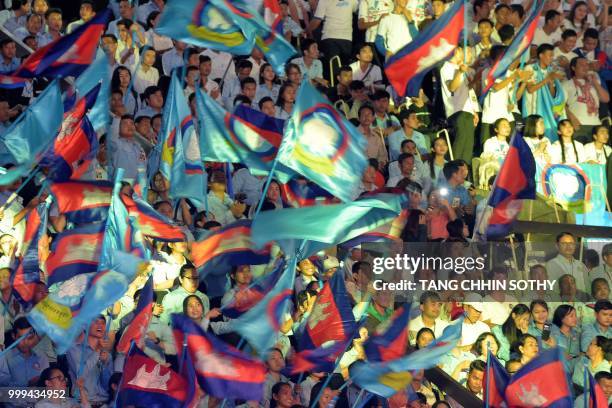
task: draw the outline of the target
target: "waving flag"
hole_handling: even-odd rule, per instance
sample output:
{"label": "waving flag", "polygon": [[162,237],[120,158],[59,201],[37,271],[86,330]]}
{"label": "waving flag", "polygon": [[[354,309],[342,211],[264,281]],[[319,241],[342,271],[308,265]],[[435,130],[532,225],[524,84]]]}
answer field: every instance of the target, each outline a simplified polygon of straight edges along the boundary
{"label": "waving flag", "polygon": [[312,373],[315,372],[331,372],[335,369],[337,357],[346,349],[346,342],[332,342],[331,344],[322,346],[315,349],[305,350],[294,354],[292,358],[287,371],[292,375],[308,372]]}
{"label": "waving flag", "polygon": [[381,242],[391,243],[392,242],[401,242],[401,235],[407,222],[410,211],[407,207],[409,204],[407,200],[402,205],[402,209],[399,215],[391,221],[372,230],[340,244],[341,247],[350,249],[358,246],[364,243]]}
{"label": "waving flag", "polygon": [[[367,143],[363,135],[347,120],[307,81],[303,81],[299,90],[291,118],[286,127],[285,136],[278,155],[279,162],[303,175],[343,201],[351,201],[354,193],[360,182],[367,163],[365,151]],[[289,178],[280,174],[281,181],[287,182]]]}
{"label": "waving flag", "polygon": [[72,109],[65,113],[61,128],[53,144],[41,161],[40,165],[49,169],[47,177],[54,181],[65,181],[72,178],[78,179],[89,166],[90,161],[94,158],[98,148],[98,138],[86,114],[96,101],[100,88],[99,84],[76,103]]}
{"label": "waving flag", "polygon": [[251,241],[251,220],[239,220],[235,222],[227,225],[207,236],[204,240],[192,243],[191,250],[192,261],[196,268],[201,269],[204,277],[210,273],[217,275],[225,275],[230,271],[232,266],[266,264],[270,259],[270,246],[265,246],[260,250],[256,250]]}
{"label": "waving flag", "polygon": [[489,70],[484,83],[480,98],[482,102],[489,91],[497,79],[501,78],[506,72],[513,62],[527,51],[533,39],[539,20],[540,15],[547,0],[536,0],[532,6],[530,12],[524,21],[522,25],[515,35],[512,41],[501,56],[495,61]]}
{"label": "waving flag", "polygon": [[[353,202],[340,204],[285,209],[260,213],[253,221],[251,235],[254,244],[258,248],[269,242],[276,241],[284,253],[290,254],[295,252],[303,240],[307,241],[303,255],[308,256],[328,247],[354,238],[370,231],[395,219],[401,211],[403,203],[406,199],[404,195],[390,194],[377,194],[379,195],[365,197]],[[312,228],[303,228],[307,224]]]}
{"label": "waving flag", "polygon": [[104,233],[104,224],[102,223],[84,225],[81,227],[67,230],[61,233],[55,238],[51,247],[51,252],[46,262],[48,281],[48,286],[71,279],[77,275],[91,273],[97,270]]}
{"label": "waving flag", "polygon": [[455,347],[461,337],[463,318],[459,320],[445,329],[441,337],[422,349],[413,352],[403,357],[389,361],[372,363],[363,363],[351,369],[350,374],[353,381],[360,387],[375,394],[388,398],[409,385],[412,379],[409,371],[434,368],[441,358]]}
{"label": "waving flag", "polygon": [[507,406],[534,407],[573,407],[572,392],[566,376],[563,353],[559,347],[551,349],[544,350],[533,359],[517,371],[511,378],[505,392]]}
{"label": "waving flag", "polygon": [[23,256],[17,269],[16,269],[12,283],[14,293],[18,299],[23,305],[30,305],[34,295],[36,283],[40,281],[40,267],[43,261],[43,255],[48,244],[47,229],[48,208],[51,201],[49,199],[30,211],[26,219],[26,225],[22,250]]}
{"label": "waving flag", "polygon": [[137,197],[133,198],[121,193],[121,201],[126,208],[130,216],[134,218],[142,234],[160,241],[169,242],[182,242],[187,240],[184,232],[180,227],[173,225],[172,221],[158,212],[142,199]]}
{"label": "waving flag", "polygon": [[[43,92],[0,137],[0,156],[3,160],[2,165],[9,163],[21,166],[8,170],[7,174],[3,175],[3,184],[9,184],[29,171],[32,165],[40,159],[40,155],[50,146],[61,125],[63,114],[59,84],[55,80]],[[9,176],[15,177],[11,182]]]}
{"label": "waving flag", "polygon": [[424,76],[438,63],[444,60],[457,48],[460,36],[464,28],[464,1],[455,1],[444,14],[427,26],[417,37],[388,59],[385,65],[385,72],[392,86],[400,97],[409,96],[417,97]]}
{"label": "waving flag", "polygon": [[595,380],[587,368],[585,366],[585,373],[588,379],[588,403],[587,407],[590,408],[606,407],[608,404],[608,399],[602,388]]}
{"label": "waving flag", "polygon": [[281,185],[281,193],[284,201],[295,207],[299,207],[312,206],[318,203],[323,204],[329,204],[333,203],[334,196],[317,185],[306,180],[292,179],[286,183]]}
{"label": "waving flag", "polygon": [[278,34],[283,35],[283,28],[282,11],[278,0],[263,0],[264,19],[266,24],[270,26],[271,30]]}
{"label": "waving flag", "polygon": [[0,75],[0,88],[7,89],[13,89],[20,88],[25,86],[27,82],[25,79],[8,75]]}
{"label": "waving flag", "polygon": [[223,315],[233,319],[237,318],[249,310],[262,300],[274,287],[279,280],[286,266],[283,259],[277,261],[272,271],[261,278],[246,289],[237,291],[232,299],[222,307]]}
{"label": "waving flag", "polygon": [[60,38],[37,50],[26,59],[13,75],[22,78],[34,78],[38,77],[59,78],[70,76],[77,76],[87,69],[94,59],[100,39],[110,15],[110,10],[107,9],[99,13],[92,19],[79,27],[75,31]]}
{"label": "waving flag", "polygon": [[381,361],[390,361],[402,357],[407,353],[408,341],[408,323],[410,319],[410,303],[396,310],[392,316],[383,323],[377,327],[375,333],[370,334],[368,339],[364,344],[364,348],[368,361],[372,362]]}
{"label": "waving flag", "polygon": [[127,356],[117,397],[117,406],[136,406],[181,408],[189,405],[195,394],[194,384],[168,367],[162,365],[150,358],[134,345]]}
{"label": "waving flag", "polygon": [[275,344],[280,327],[284,322],[285,314],[291,301],[295,279],[295,269],[297,261],[294,256],[292,261],[288,263],[286,268],[274,287],[262,300],[236,319],[230,321],[229,323],[232,330],[238,333],[248,341],[250,345],[254,347],[262,357],[266,355],[270,348]]}
{"label": "waving flag", "polygon": [[487,367],[483,383],[483,391],[485,398],[485,404],[494,408],[501,407],[505,407],[505,400],[504,396],[508,382],[510,377],[498,359],[489,352],[487,359]]}
{"label": "waving flag", "polygon": [[87,116],[94,129],[100,133],[107,128],[110,122],[110,109],[109,111],[111,85],[110,83],[111,77],[110,68],[107,56],[103,50],[99,49],[93,62],[75,81],[76,96],[85,95],[98,86],[100,90],[94,103],[87,114]]}
{"label": "waving flag", "polygon": [[487,206],[492,207],[492,211],[486,232],[487,239],[504,237],[510,232],[512,224],[518,215],[522,206],[521,202],[516,200],[529,199],[534,200],[536,193],[535,177],[536,165],[532,152],[520,133],[516,133],[511,140],[509,150],[497,176]]}
{"label": "waving flag", "polygon": [[309,316],[300,329],[301,333],[299,341],[298,350],[304,350],[313,349],[321,346],[330,341],[336,341],[344,343],[352,339],[356,329],[356,323],[353,314],[349,296],[344,283],[343,274],[336,272],[324,285],[322,289],[317,296],[314,306]]}
{"label": "waving flag", "polygon": [[165,6],[155,30],[157,33],[198,46],[240,55],[249,55],[255,43],[255,34],[236,24],[211,0],[168,0]]}
{"label": "waving flag", "polygon": [[54,183],[50,185],[51,194],[53,195],[58,207],[59,213],[64,215],[67,221],[77,224],[85,224],[105,220],[107,215],[111,200],[112,190],[112,183],[104,181],[67,181],[69,182]]}
{"label": "waving flag", "polygon": [[194,363],[196,374],[200,387],[208,394],[215,397],[233,399],[251,400],[258,401],[262,399],[266,377],[266,369],[263,363],[252,358],[203,331],[199,326],[187,317],[181,314],[173,314],[171,318],[177,349],[177,355],[182,355],[184,341],[187,346],[187,351]]}
{"label": "waving flag", "polygon": [[266,115],[243,105],[239,105],[233,114],[225,110],[211,97],[197,88],[196,95],[198,115],[202,129],[207,129],[200,136],[200,149],[202,156],[202,160],[218,162],[235,163],[239,162],[245,164],[253,174],[259,174],[264,175],[270,172],[272,164],[280,146],[283,134],[284,121]]}
{"label": "waving flag", "polygon": [[153,277],[151,275],[140,293],[140,297],[134,313],[134,317],[123,333],[119,342],[116,347],[117,352],[126,354],[129,351],[131,342],[134,341],[138,347],[142,347],[145,339],[147,330],[152,314],[154,300],[153,285]]}
{"label": "waving flag", "polygon": [[172,77],[166,105],[163,114],[163,126],[159,143],[162,147],[161,152],[160,170],[163,176],[169,181],[170,187],[169,194],[171,198],[188,198],[195,202],[202,203],[206,202],[205,192],[207,183],[199,148],[198,136],[195,130],[193,119],[182,89],[181,82],[177,75],[177,70],[174,70]]}

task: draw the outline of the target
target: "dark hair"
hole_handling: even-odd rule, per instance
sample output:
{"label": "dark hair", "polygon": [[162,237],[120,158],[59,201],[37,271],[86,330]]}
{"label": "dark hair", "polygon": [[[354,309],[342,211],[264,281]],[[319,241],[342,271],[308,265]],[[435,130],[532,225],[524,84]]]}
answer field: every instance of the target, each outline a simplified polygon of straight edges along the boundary
{"label": "dark hair", "polygon": [[538,300],[533,300],[530,304],[529,309],[531,313],[533,313],[534,307],[537,305],[539,305],[543,307],[548,311],[549,311],[549,308],[547,303],[543,300],[537,299]]}
{"label": "dark hair", "polygon": [[205,230],[210,230],[213,228],[223,226],[217,221],[212,220],[208,221],[201,227]]}
{"label": "dark hair", "polygon": [[266,96],[262,98],[261,98],[258,103],[259,109],[261,110],[264,104],[264,103],[269,102],[274,102],[271,97],[267,96]]}
{"label": "dark hair", "polygon": [[567,29],[563,31],[561,36],[562,40],[566,40],[568,38],[573,37],[577,37],[577,34],[575,30],[569,29]]}
{"label": "dark hair", "polygon": [[505,121],[509,123],[509,121],[505,118],[499,118],[494,122],[493,127],[495,130],[497,136],[497,130],[502,121]]}
{"label": "dark hair", "polygon": [[492,332],[485,332],[481,334],[480,334],[476,340],[472,348],[472,351],[478,356],[482,355],[483,351],[482,342],[488,337],[493,337],[497,345],[497,346],[499,350],[500,345],[499,341]]}
{"label": "dark hair", "polygon": [[[373,51],[374,51],[371,44],[369,43],[360,43],[357,48],[357,52],[360,53],[363,49],[368,48],[369,48]],[[352,72],[352,69],[351,70]]]}
{"label": "dark hair", "polygon": [[126,27],[126,29],[128,29],[134,24],[132,20],[130,19],[125,18],[118,20],[116,24],[118,27],[118,25],[122,25]]}
{"label": "dark hair", "polygon": [[444,165],[443,172],[444,176],[447,181],[451,179],[454,174],[460,171],[460,167],[462,167],[455,161],[450,161],[452,162],[448,162]]}
{"label": "dark hair", "polygon": [[13,323],[13,329],[14,333],[17,333],[17,330],[29,329],[33,327],[31,325],[25,316],[21,316],[16,319]]}
{"label": "dark hair", "polygon": [[366,109],[370,110],[372,113],[373,114],[375,113],[374,109],[370,104],[366,103],[367,104],[363,104],[358,110],[358,117],[362,116],[361,115],[361,112]]}
{"label": "dark hair", "polygon": [[51,367],[48,367],[43,370],[39,376],[36,386],[41,388],[45,388],[46,386],[46,381],[48,381],[51,379],[53,370],[56,370],[62,372],[62,373],[66,379],[68,378],[64,372],[64,371],[59,368],[55,366]]}
{"label": "dark hair", "polygon": [[153,85],[154,86],[149,86],[144,90],[143,95],[143,96],[145,100],[157,92],[162,90],[157,86]]}
{"label": "dark hair", "polygon": [[367,265],[371,265],[367,262],[363,261],[357,261],[352,265],[351,270],[352,274],[358,273],[361,269],[363,267]]}
{"label": "dark hair", "polygon": [[559,328],[563,327],[562,326],[562,322],[565,317],[575,309],[573,306],[567,304],[563,304],[559,306],[558,306],[555,311],[553,315],[552,323]]}
{"label": "dark hair", "polygon": [[[264,84],[265,82],[263,75],[266,68],[268,67],[272,67],[272,65],[268,63],[264,63],[261,67],[259,73],[259,84]],[[273,70],[274,74],[275,72],[275,77],[273,78],[272,83],[275,84],[279,83],[279,81],[275,71]]]}
{"label": "dark hair", "polygon": [[605,283],[606,287],[607,285],[609,290],[610,287],[609,284],[607,280],[607,279],[599,277],[600,278],[595,278],[591,283],[591,294],[594,298],[594,294],[596,286],[596,285],[602,282]]}
{"label": "dark hair", "polygon": [[477,8],[482,8],[482,7],[486,2],[486,0],[474,0],[473,7],[472,6],[474,14],[476,14],[477,10]]}
{"label": "dark hair", "polygon": [[119,72],[123,70],[128,72],[130,79],[132,75],[130,70],[127,67],[123,66],[118,66],[113,72],[112,78],[111,81],[111,88],[115,89],[119,89],[120,87]]}
{"label": "dark hair", "polygon": [[302,40],[301,39],[301,44],[300,48],[302,52],[302,54],[310,48],[313,44],[317,44],[317,42],[316,41],[312,39],[307,38]]}
{"label": "dark hair", "polygon": [[195,271],[196,269],[194,265],[188,262],[181,266],[179,274],[180,277],[184,277],[185,275],[187,270],[193,270]]}
{"label": "dark hair", "polygon": [[[565,155],[565,147],[563,139],[560,134],[561,126],[568,124],[573,127],[572,122],[568,119],[561,119],[557,125],[557,133],[559,133],[559,145],[561,145],[561,163],[565,163],[566,158]],[[581,160],[578,156],[578,150],[576,147],[576,142],[572,136],[572,146],[574,149],[574,156],[576,157],[576,161],[578,162]],[[576,64],[573,65],[576,66]]]}
{"label": "dark hair", "polygon": [[560,15],[560,13],[558,11],[554,10],[548,10],[545,15],[545,23],[549,22],[551,20]]}
{"label": "dark hair", "polygon": [[496,61],[503,53],[506,50],[507,46],[497,44],[492,46],[489,52],[489,59],[492,61]]}
{"label": "dark hair", "polygon": [[518,316],[530,313],[529,307],[524,304],[520,303],[512,308],[511,312],[501,327],[501,331],[507,339],[510,344],[511,344],[518,340],[521,332],[517,327],[512,316],[513,313]]}
{"label": "dark hair", "polygon": [[537,133],[536,132],[536,123],[543,118],[539,115],[533,114],[527,117],[525,121],[525,126],[523,132],[524,137],[538,137]]}
{"label": "dark hair", "polygon": [[416,349],[419,349],[418,342],[419,337],[428,332],[432,335],[433,339],[435,339],[435,334],[432,329],[426,327],[422,327],[417,333],[415,339],[415,345]]}
{"label": "dark hair", "polygon": [[291,84],[293,83],[287,82],[281,86],[279,91],[278,96],[276,103],[276,105],[282,108],[284,108],[285,101],[283,95],[286,89],[295,85]]}
{"label": "dark hair", "polygon": [[291,69],[297,69],[301,74],[301,70],[300,68],[297,64],[293,63],[289,63],[285,65],[285,72],[286,76],[288,76]]}
{"label": "dark hair", "polygon": [[507,25],[504,25],[498,29],[498,34],[502,42],[506,42],[508,40],[512,39],[513,36],[514,38],[515,31],[514,27],[509,24],[505,24]]}
{"label": "dark hair", "polygon": [[365,88],[365,84],[363,81],[359,80],[354,80],[350,82],[348,87],[349,89],[349,91],[355,91],[360,90]]}
{"label": "dark hair", "polygon": [[378,90],[376,90],[372,95],[371,93],[370,98],[372,101],[376,101],[382,99],[388,99],[390,98],[390,94],[387,91],[380,89]]}
{"label": "dark hair", "polygon": [[253,65],[252,62],[246,59],[242,59],[240,60],[239,60],[235,67],[236,71],[237,72],[242,69],[247,68],[253,69]]}
{"label": "dark hair", "polygon": [[[574,23],[576,9],[581,6],[583,6],[587,7],[587,3],[584,1],[579,0],[575,2],[571,9],[567,19],[569,20],[572,25],[572,26],[577,27]],[[584,17],[581,22],[580,20],[581,27],[583,27],[587,20],[588,16],[588,11]]]}
{"label": "dark hair", "polygon": [[118,41],[116,36],[115,35],[110,33],[106,33],[101,36],[101,38],[109,38],[115,43],[119,42]]}
{"label": "dark hair", "polygon": [[523,333],[512,343],[511,344],[511,351],[512,353],[516,353],[517,355],[522,356],[522,352],[521,352],[519,347],[524,347],[527,339],[531,338],[532,339],[537,343],[537,338],[534,336],[528,333]]}
{"label": "dark hair", "polygon": [[598,381],[602,379],[611,380],[612,380],[612,373],[608,371],[600,371],[596,373],[594,377],[596,381]]}
{"label": "dark hair", "polygon": [[16,43],[13,39],[9,38],[5,38],[1,40],[0,41],[0,48],[2,48],[7,45],[11,43],[17,44]]}
{"label": "dark hair", "polygon": [[251,77],[246,77],[240,81],[240,85],[241,89],[244,89],[244,86],[247,84],[253,84],[257,85],[256,80]]}
{"label": "dark hair", "polygon": [[508,5],[501,3],[497,5],[494,10],[494,13],[497,13],[503,9],[508,9],[510,12],[510,7]]}
{"label": "dark hair", "polygon": [[598,42],[599,40],[599,32],[594,28],[588,28],[585,32],[584,31],[583,38],[592,38],[597,40]]}
{"label": "dark hair", "polygon": [[[594,139],[599,130],[603,128],[604,129],[608,130],[608,126],[601,124],[602,125],[597,125],[593,127],[592,132],[592,136]],[[604,245],[602,252],[602,256],[605,256],[607,247],[608,254],[612,253],[612,244],[608,244]],[[608,157],[608,155],[605,148],[603,150],[604,156],[607,163]]]}
{"label": "dark hair", "polygon": [[441,298],[438,292],[432,291],[424,291],[421,295],[419,299],[419,303],[422,304],[429,300],[440,301],[441,301]]}
{"label": "dark hair", "polygon": [[595,343],[598,347],[602,348],[602,351],[605,359],[608,360],[610,359],[610,355],[612,352],[612,339],[605,337],[607,336],[598,335],[594,337]]}
{"label": "dark hair", "polygon": [[153,22],[157,17],[160,13],[159,11],[153,11],[148,15],[146,19],[146,23],[147,29],[151,29],[153,26]]}
{"label": "dark hair", "polygon": [[486,368],[485,366],[485,362],[481,360],[475,360],[471,362],[469,367],[468,374],[472,372],[473,371],[480,371],[484,372]]}
{"label": "dark hair", "polygon": [[[430,156],[428,163],[432,180],[436,179],[435,178],[435,162],[434,164],[435,158],[435,153]],[[434,146],[436,142],[437,141],[441,139],[442,140],[448,144],[448,143],[444,137],[440,136],[434,139],[431,144],[431,149],[433,154],[433,152]]]}
{"label": "dark hair", "polygon": [[459,239],[464,240],[463,233],[463,229],[465,225],[464,221],[460,218],[456,218],[455,220],[450,221],[446,224],[446,228],[449,235],[449,238]]}
{"label": "dark hair", "polygon": [[519,4],[513,4],[509,6],[512,13],[516,13],[518,14],[520,19],[522,19],[524,16],[525,12],[523,6]]}
{"label": "dark hair", "polygon": [[565,236],[571,236],[574,240],[575,241],[575,236],[570,232],[564,231],[560,233],[556,236],[556,240],[555,238],[557,244],[559,243],[561,238]]}
{"label": "dark hair", "polygon": [[202,307],[203,313],[204,311],[204,305],[202,301],[197,295],[193,294],[186,296],[183,301],[183,305],[182,310],[183,310],[183,314],[187,315],[187,308],[189,300],[193,298],[197,299],[198,303],[199,302]]}
{"label": "dark hair", "polygon": [[595,313],[600,313],[598,312],[603,311],[612,310],[612,303],[608,300],[599,300],[594,304],[594,309]]}
{"label": "dark hair", "polygon": [[554,51],[554,47],[550,44],[543,43],[545,44],[540,44],[537,48],[536,53],[538,57],[542,54],[548,51]]}
{"label": "dark hair", "polygon": [[401,167],[402,162],[410,158],[412,158],[414,161],[414,155],[410,153],[401,153],[398,157],[398,163],[399,163]]}
{"label": "dark hair", "polygon": [[352,69],[351,67],[347,65],[342,65],[339,70],[339,74],[343,72],[351,72],[352,74]]}

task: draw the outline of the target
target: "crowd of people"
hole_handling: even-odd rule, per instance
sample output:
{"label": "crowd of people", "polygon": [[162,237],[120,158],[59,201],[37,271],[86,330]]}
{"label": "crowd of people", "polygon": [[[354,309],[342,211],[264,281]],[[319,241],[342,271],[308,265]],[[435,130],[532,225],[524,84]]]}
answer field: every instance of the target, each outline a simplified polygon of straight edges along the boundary
{"label": "crowd of people", "polygon": [[[519,128],[539,165],[588,163],[606,165],[612,152],[609,140],[609,95],[612,28],[610,0],[546,0],[530,49],[484,95],[483,91],[490,65],[506,50],[533,7],[535,1],[473,0],[466,2],[468,47],[457,47],[448,59],[427,74],[417,97],[401,98],[384,77],[384,61],[413,40],[450,6],[448,0],[281,0],[283,34],[299,52],[285,64],[285,76],[279,76],[257,47],[247,57],[196,47],[155,32],[166,1],[109,0],[113,16],[100,42],[111,71],[110,123],[98,134],[100,147],[82,180],[113,180],[116,169],[123,168],[126,182],[122,194],[133,194],[132,184],[149,160],[161,136],[163,111],[172,70],[180,69],[193,117],[198,117],[194,91],[199,88],[231,113],[239,103],[279,119],[289,120],[301,82],[310,81],[366,138],[368,164],[353,198],[387,187],[401,187],[410,198],[409,216],[399,238],[404,242],[468,243],[488,199],[477,195],[477,188],[488,191],[508,151],[510,136]],[[414,302],[406,353],[423,348],[442,335],[445,327],[464,314],[460,344],[440,361],[439,367],[476,397],[483,399],[483,378],[489,350],[513,374],[545,348],[560,347],[576,393],[576,407],[582,407],[583,373],[588,369],[612,403],[610,281],[612,277],[612,243],[577,260],[579,243],[572,233],[561,233],[555,240],[559,252],[544,264],[530,266],[529,279],[557,281],[557,292],[524,303],[504,292],[463,294],[450,300],[446,293],[426,291],[410,297],[372,289],[371,266],[357,246],[340,261],[333,254],[300,260],[297,267],[293,306],[266,361],[267,371],[263,401],[226,401],[202,396],[200,406],[303,407],[351,407],[364,396],[350,378],[350,365],[365,359],[363,344],[403,303]],[[265,273],[265,267],[236,266],[223,285],[206,286],[193,264],[189,244],[237,220],[252,218],[260,201],[264,212],[290,207],[275,179],[263,195],[265,177],[253,175],[243,164],[233,163],[229,175],[220,163],[205,163],[208,174],[207,210],[186,199],[172,199],[167,179],[159,172],[149,175],[151,181],[146,199],[157,211],[182,227],[189,239],[184,242],[154,243],[152,265],[155,300],[143,351],[157,362],[177,368],[178,360],[169,316],[179,312],[236,347],[241,337],[230,331],[221,308]],[[71,398],[40,401],[36,407],[113,407],[126,357],[115,346],[131,321],[147,276],[138,276],[118,302],[99,316],[65,355],[58,355],[50,338],[31,330],[26,312],[13,293],[12,280],[23,249],[25,215],[41,201],[39,180],[34,179],[23,188],[20,181],[0,187],[0,203],[19,190],[19,198],[0,210],[0,343],[5,349],[26,333],[25,339],[0,357],[0,387],[40,387],[70,391]],[[295,351],[297,328],[309,317],[324,282],[335,273],[342,273],[353,306],[367,305],[365,324],[331,374],[316,372],[290,377],[283,369]],[[5,0],[0,25],[11,35],[0,41],[0,74],[9,74],[21,65],[16,44],[37,50],[89,21],[103,9],[93,0],[82,0],[77,21],[65,22],[62,2],[46,0]],[[365,406],[416,407],[461,407],[419,371],[413,372],[411,385],[390,398],[372,397]],[[21,88],[0,90],[0,137],[49,82],[38,77]],[[49,214],[49,236],[75,227],[52,205]],[[40,302],[49,292],[43,267],[33,303]],[[511,266],[494,267],[485,278],[507,280]],[[422,270],[415,279],[430,279],[436,271]]]}

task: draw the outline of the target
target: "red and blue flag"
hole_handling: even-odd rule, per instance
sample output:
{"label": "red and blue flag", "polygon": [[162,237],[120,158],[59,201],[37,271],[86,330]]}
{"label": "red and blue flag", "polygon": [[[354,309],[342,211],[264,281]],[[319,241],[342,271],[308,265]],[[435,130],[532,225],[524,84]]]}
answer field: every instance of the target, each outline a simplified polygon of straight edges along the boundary
{"label": "red and blue flag", "polygon": [[278,260],[271,272],[260,278],[254,284],[243,290],[237,291],[232,299],[222,307],[223,315],[233,319],[237,318],[260,302],[274,287],[281,277],[286,265],[283,260]]}
{"label": "red and blue flag", "polygon": [[503,366],[496,357],[489,352],[487,362],[487,366],[483,383],[483,392],[485,399],[485,404],[493,408],[500,408],[505,406],[505,393],[510,377]]}
{"label": "red and blue flag", "polygon": [[151,275],[140,293],[140,297],[136,308],[134,312],[134,316],[131,322],[126,328],[121,338],[116,347],[116,350],[121,353],[127,353],[133,340],[138,347],[143,347],[146,334],[152,314],[154,300],[153,283],[153,277]]}
{"label": "red and blue flag", "polygon": [[595,408],[604,407],[608,406],[608,399],[605,394],[602,388],[595,380],[588,369],[585,366],[585,371],[587,376],[588,382],[588,408]]}
{"label": "red and blue flag", "polygon": [[73,32],[62,37],[37,50],[26,59],[12,75],[17,77],[26,78],[46,77],[51,78],[77,76],[87,69],[94,59],[100,40],[110,15],[110,10],[104,10],[89,21],[79,27]]}
{"label": "red and blue flag", "polygon": [[284,34],[283,33],[283,27],[282,10],[280,4],[278,0],[263,0],[263,8],[264,12],[263,14],[265,22],[269,25],[272,31],[280,35]]}
{"label": "red and blue flag", "polygon": [[13,291],[20,302],[26,306],[31,304],[35,291],[36,283],[40,281],[40,267],[43,261],[43,254],[48,244],[47,229],[48,210],[49,202],[45,201],[30,211],[27,217],[22,249],[23,256],[15,272],[12,283]]}
{"label": "red and blue flag", "polygon": [[494,62],[485,78],[483,87],[480,98],[482,102],[489,91],[494,84],[496,80],[503,77],[513,62],[519,58],[528,50],[538,26],[540,15],[547,0],[536,0],[531,7],[531,11],[527,16],[510,44],[499,58]]}
{"label": "red and blue flag", "polygon": [[258,401],[262,400],[267,369],[263,363],[248,356],[235,348],[228,345],[207,333],[198,325],[187,317],[181,314],[172,314],[172,326],[177,347],[177,355],[182,355],[184,346],[186,343],[187,352],[191,358],[195,367],[196,377],[201,388],[208,394],[214,397]]}
{"label": "red and blue flag", "polygon": [[568,382],[564,364],[564,358],[562,350],[558,347],[543,351],[516,372],[511,378],[505,392],[506,405],[510,407],[573,407],[572,391]]}
{"label": "red and blue flag", "polygon": [[203,240],[192,243],[191,250],[192,261],[196,268],[200,269],[203,275],[213,274],[218,276],[228,274],[231,270],[232,266],[265,264],[269,262],[271,245],[266,245],[260,250],[256,250],[251,240],[251,220],[239,220],[211,233]]}
{"label": "red and blue flag", "polygon": [[169,367],[160,364],[146,355],[143,351],[134,345],[129,351],[124,365],[122,378],[117,397],[117,406],[125,407],[130,406],[146,406],[152,408],[162,407],[175,408],[189,407],[195,394],[194,383],[174,371]]}
{"label": "red and blue flag", "polygon": [[26,80],[22,78],[9,75],[1,75],[0,73],[0,88],[7,89],[13,89],[20,88],[25,86],[27,82]]}
{"label": "red and blue flag", "polygon": [[346,349],[346,342],[334,342],[317,348],[309,350],[305,350],[295,353],[291,359],[291,361],[287,371],[292,375],[308,372],[312,373],[319,372],[333,372],[336,366],[337,357]]}
{"label": "red and blue flag", "polygon": [[134,218],[142,234],[160,241],[169,242],[181,242],[186,241],[185,234],[181,228],[173,224],[171,220],[158,212],[145,201],[138,197],[131,197],[124,194],[120,194],[121,200],[127,210],[129,215]]}
{"label": "red and blue flag", "polygon": [[310,314],[300,329],[300,336],[298,347],[300,351],[312,349],[319,347],[328,342],[335,341],[345,343],[350,340],[355,333],[356,325],[348,293],[346,290],[342,273],[335,273],[325,284],[317,296],[314,306]]}
{"label": "red and blue flag", "polygon": [[372,362],[381,361],[388,361],[403,357],[407,352],[408,344],[408,325],[410,318],[410,304],[407,304],[395,311],[392,316],[376,328],[376,331],[370,335],[368,339],[364,344],[364,348],[368,361]]}
{"label": "red and blue flag", "polygon": [[523,204],[516,200],[528,199],[535,200],[536,190],[536,184],[535,180],[536,164],[531,150],[520,133],[516,133],[511,140],[509,150],[497,176],[488,203],[492,210],[486,231],[487,239],[504,237],[510,232],[512,224],[517,217]]}
{"label": "red and blue flag", "polygon": [[77,102],[71,110],[65,113],[61,128],[53,144],[41,161],[40,165],[49,169],[47,176],[51,181],[63,181],[80,178],[88,168],[98,149],[98,139],[94,129],[86,114],[95,103],[100,89],[99,84]]}
{"label": "red and blue flag", "polygon": [[112,189],[112,183],[105,181],[68,181],[66,182],[58,182],[51,184],[50,189],[58,208],[60,214],[64,215],[67,221],[77,224],[87,224],[93,222],[104,221],[107,216],[111,201]]}
{"label": "red and blue flag", "polygon": [[460,36],[464,29],[464,12],[465,2],[456,0],[441,17],[435,20],[413,40],[388,59],[385,65],[385,72],[391,84],[399,96],[417,97],[423,78],[435,65],[444,60],[457,48]]}
{"label": "red and blue flag", "polygon": [[330,204],[334,203],[334,196],[315,184],[303,179],[291,179],[286,183],[281,185],[281,193],[284,201],[295,207],[302,207],[311,206],[319,204]]}

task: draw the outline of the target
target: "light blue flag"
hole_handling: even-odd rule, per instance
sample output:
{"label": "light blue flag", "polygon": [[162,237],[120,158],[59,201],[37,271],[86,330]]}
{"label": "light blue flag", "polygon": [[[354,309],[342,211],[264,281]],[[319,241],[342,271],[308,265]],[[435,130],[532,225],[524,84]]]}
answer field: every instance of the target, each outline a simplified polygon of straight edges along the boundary
{"label": "light blue flag", "polygon": [[106,130],[110,122],[109,108],[110,98],[110,76],[108,60],[106,54],[100,49],[97,53],[96,57],[92,64],[78,77],[75,83],[75,87],[77,92],[77,100],[80,96],[85,95],[101,82],[101,86],[96,101],[90,110],[87,115],[94,129],[98,132]]}
{"label": "light blue flag", "polygon": [[166,104],[163,114],[161,136],[159,142],[161,149],[161,155],[159,169],[165,178],[169,181],[170,187],[169,194],[171,198],[187,198],[193,201],[196,205],[201,207],[205,201],[206,188],[207,184],[206,175],[201,157],[198,138],[191,113],[177,74],[177,70],[174,69]]}
{"label": "light blue flag", "polygon": [[262,300],[237,319],[232,319],[229,323],[232,331],[237,332],[248,341],[250,345],[254,347],[262,358],[266,356],[270,348],[276,343],[278,335],[293,294],[293,289],[295,278],[295,270],[297,262],[297,257],[292,257],[292,261],[288,263],[286,268],[274,287]]}
{"label": "light blue flag", "polygon": [[295,208],[289,208],[258,214],[252,222],[251,238],[256,247],[260,248],[268,242],[276,241],[285,254],[293,254],[303,241],[308,241],[302,256],[307,257],[330,246],[343,242],[370,231],[393,220],[402,211],[402,204],[406,199],[404,194],[395,194],[383,193],[362,198],[354,202],[341,204]]}
{"label": "light blue flag", "polygon": [[42,153],[50,147],[63,121],[63,107],[59,85],[58,81],[53,81],[41,94],[0,137],[0,165],[11,163],[18,166],[5,172],[0,178],[2,185],[10,183],[28,172],[31,168],[40,158]]}
{"label": "light blue flag", "polygon": [[[307,81],[302,81],[293,110],[292,116],[287,124],[285,134],[278,156],[279,162],[303,175],[343,201],[351,201],[359,185],[367,164],[366,150],[367,142],[362,134],[332,106],[330,102]],[[278,176],[283,183],[289,181],[282,174]]]}
{"label": "light blue flag", "polygon": [[[210,0],[168,0],[161,15],[159,23],[155,29],[157,33],[198,46],[232,53],[238,55],[249,55],[255,43],[256,39],[255,33],[250,26],[241,27],[233,22],[230,16],[226,16],[226,10],[222,10]],[[252,31],[247,31],[250,27]]]}
{"label": "light blue flag", "polygon": [[412,378],[409,372],[415,370],[428,369],[436,366],[441,358],[455,347],[461,338],[463,319],[462,317],[445,329],[441,337],[437,339],[425,348],[415,351],[403,357],[386,362],[362,363],[351,368],[350,373],[351,378],[355,384],[364,389],[377,395],[388,398],[409,385]]}

